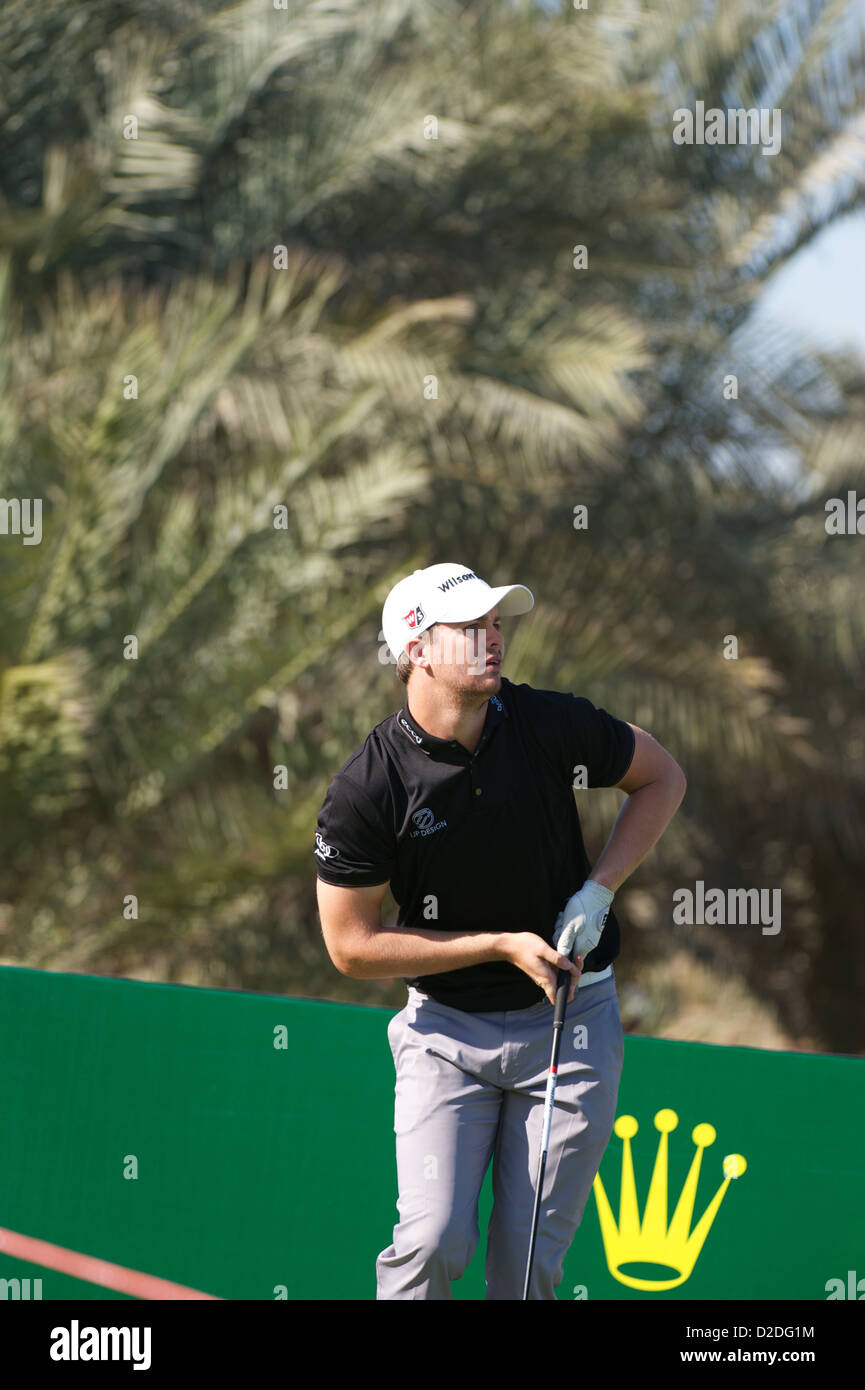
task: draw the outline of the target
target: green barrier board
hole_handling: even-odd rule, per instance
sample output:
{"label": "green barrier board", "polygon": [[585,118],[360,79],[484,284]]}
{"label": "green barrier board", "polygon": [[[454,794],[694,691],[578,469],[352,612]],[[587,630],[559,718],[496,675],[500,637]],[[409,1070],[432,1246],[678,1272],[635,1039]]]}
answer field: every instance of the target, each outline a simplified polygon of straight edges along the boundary
{"label": "green barrier board", "polygon": [[[373,1300],[376,1255],[389,1245],[397,1216],[393,1121],[393,1065],[386,1034],[392,1010],[2,967],[0,974],[0,1104],[0,1227],[230,1300]],[[822,1299],[865,1295],[865,1060],[627,1037],[616,1127],[565,1266],[558,1299]],[[101,1299],[127,1296],[0,1253],[0,1296]],[[481,1241],[466,1275],[452,1286],[455,1299],[484,1299],[484,1233],[492,1201],[489,1172],[480,1203]]]}

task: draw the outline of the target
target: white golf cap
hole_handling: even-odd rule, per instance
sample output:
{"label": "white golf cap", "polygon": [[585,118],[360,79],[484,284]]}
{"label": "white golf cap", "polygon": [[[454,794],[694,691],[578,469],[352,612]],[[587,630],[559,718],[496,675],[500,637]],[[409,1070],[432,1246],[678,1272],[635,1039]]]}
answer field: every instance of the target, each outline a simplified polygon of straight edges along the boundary
{"label": "white golf cap", "polygon": [[491,587],[466,566],[453,563],[442,563],[418,570],[395,585],[385,600],[382,616],[382,630],[389,649],[397,661],[408,644],[436,623],[460,623],[483,617],[498,605],[502,617],[527,613],[534,605],[534,598],[529,589],[519,584]]}

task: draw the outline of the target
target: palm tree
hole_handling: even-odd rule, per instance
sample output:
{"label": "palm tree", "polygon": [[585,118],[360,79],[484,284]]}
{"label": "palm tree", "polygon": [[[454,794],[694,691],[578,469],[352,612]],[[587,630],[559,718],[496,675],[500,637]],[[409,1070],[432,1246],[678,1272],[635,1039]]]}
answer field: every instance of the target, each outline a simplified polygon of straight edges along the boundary
{"label": "palm tree", "polygon": [[[74,6],[46,17],[13,0],[0,20],[18,159],[0,170],[9,324],[3,346],[5,496],[40,490],[51,503],[43,547],[0,551],[0,582],[10,619],[2,640],[4,899],[15,905],[10,947],[30,962],[396,1003],[399,990],[336,979],[320,944],[311,897],[310,827],[327,778],[396,696],[373,650],[381,601],[394,577],[443,555],[528,581],[544,600],[515,637],[513,678],[578,690],[652,730],[687,764],[691,793],[674,831],[629,890],[634,909],[653,891],[620,973],[625,985],[671,945],[660,904],[682,877],[780,875],[798,904],[790,964],[761,970],[760,944],[727,937],[681,948],[747,974],[793,1035],[852,1050],[861,1045],[851,1003],[846,1013],[801,985],[821,953],[827,881],[847,863],[827,927],[853,958],[854,849],[828,828],[858,811],[862,780],[853,767],[840,793],[822,720],[827,700],[845,717],[855,645],[836,593],[857,594],[851,559],[810,531],[817,454],[851,467],[823,401],[796,400],[764,369],[759,390],[724,397],[724,375],[754,381],[754,363],[736,337],[770,268],[859,194],[841,178],[857,138],[854,6],[766,7],[633,6],[623,28],[601,12],[471,3],[212,5]],[[783,151],[673,145],[672,111],[697,99],[716,105],[786,105]],[[810,639],[788,603],[803,588],[836,638],[822,691],[801,682]],[[48,90],[38,53],[47,41],[69,55],[59,90]],[[796,499],[760,462],[783,446],[798,472]],[[616,803],[610,796],[588,814],[595,834]],[[722,638],[739,636],[739,660],[723,660]],[[573,529],[574,506],[589,505],[589,529]],[[814,376],[825,396],[833,373],[818,363]],[[128,894],[139,898],[139,919],[121,916]],[[121,642],[138,637],[138,660],[124,659]],[[273,765],[286,767],[285,789],[273,790]]]}

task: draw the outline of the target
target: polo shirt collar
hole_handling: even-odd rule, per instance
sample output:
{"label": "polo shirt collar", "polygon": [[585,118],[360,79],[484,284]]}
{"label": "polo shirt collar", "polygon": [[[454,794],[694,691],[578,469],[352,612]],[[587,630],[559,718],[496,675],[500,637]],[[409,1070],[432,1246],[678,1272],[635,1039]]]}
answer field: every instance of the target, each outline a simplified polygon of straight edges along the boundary
{"label": "polo shirt collar", "polygon": [[[428,755],[439,752],[467,751],[460,745],[458,750],[453,749],[453,740],[445,739],[435,736],[424,730],[410,714],[407,698],[402,709],[394,717],[402,736],[407,738]],[[505,701],[502,697],[503,691],[488,700],[485,722],[480,741],[475,752],[479,753],[489,741],[493,731],[506,717]]]}

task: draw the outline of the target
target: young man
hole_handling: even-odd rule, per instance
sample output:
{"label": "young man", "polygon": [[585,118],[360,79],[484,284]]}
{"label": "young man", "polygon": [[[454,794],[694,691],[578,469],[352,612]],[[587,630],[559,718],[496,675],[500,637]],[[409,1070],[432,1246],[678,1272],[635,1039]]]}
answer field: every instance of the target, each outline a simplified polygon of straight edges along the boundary
{"label": "young man", "polygon": [[[499,619],[529,611],[535,599],[523,585],[492,588],[462,565],[442,564],[419,570],[395,586],[384,604],[382,630],[407,689],[405,706],[379,724],[333,779],[320,814],[316,839],[319,908],[326,947],[337,970],[354,978],[406,979],[409,1002],[389,1023],[388,1036],[396,1067],[395,1122],[400,1221],[377,1261],[377,1299],[450,1299],[478,1244],[478,1195],[491,1157],[494,1201],[487,1241],[486,1298],[521,1299],[526,1268],[551,1040],[557,971],[565,967],[573,975],[562,1038],[552,1125],[529,1297],[551,1300],[612,1130],[623,1058],[623,1036],[611,963],[619,952],[619,926],[609,906],[615,892],[657,842],[684,797],[685,777],[676,762],[649,734],[573,695],[514,685],[500,674],[504,651]],[[615,786],[628,794],[603,851],[591,868],[584,847],[573,787]],[[382,928],[381,905],[389,885],[400,910],[397,928]],[[554,947],[569,923],[580,925],[573,961]]]}

